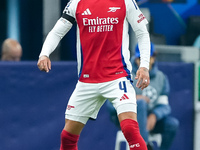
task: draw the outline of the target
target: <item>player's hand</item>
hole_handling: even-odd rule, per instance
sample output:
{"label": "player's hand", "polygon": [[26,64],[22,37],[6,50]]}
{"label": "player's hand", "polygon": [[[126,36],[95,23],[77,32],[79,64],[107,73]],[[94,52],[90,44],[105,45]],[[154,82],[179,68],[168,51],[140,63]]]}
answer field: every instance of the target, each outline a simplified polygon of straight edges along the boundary
{"label": "player's hand", "polygon": [[148,86],[150,82],[149,76],[149,72],[147,68],[143,67],[140,67],[137,71],[135,79],[138,80],[136,86],[137,87],[142,89],[142,90]]}
{"label": "player's hand", "polygon": [[40,70],[43,71],[47,72],[48,73],[51,69],[51,63],[50,59],[46,56],[41,56],[38,61],[37,65]]}

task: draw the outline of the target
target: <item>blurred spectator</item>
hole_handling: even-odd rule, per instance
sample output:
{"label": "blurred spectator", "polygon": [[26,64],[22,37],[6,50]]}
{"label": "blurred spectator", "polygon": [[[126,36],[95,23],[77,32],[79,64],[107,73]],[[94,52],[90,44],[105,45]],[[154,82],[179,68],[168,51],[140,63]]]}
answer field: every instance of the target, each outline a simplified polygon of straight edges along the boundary
{"label": "blurred spectator", "polygon": [[[169,150],[170,147],[174,139],[179,123],[177,119],[173,117],[170,116],[171,110],[171,109],[168,102],[168,95],[170,91],[169,83],[167,78],[165,74],[159,70],[158,69],[156,59],[156,54],[153,43],[152,45],[151,43],[151,50],[150,67],[149,65],[150,73],[150,83],[148,87],[143,90],[138,89],[135,85],[136,83],[135,79],[133,82],[135,88],[137,101],[137,112],[138,117],[137,118],[139,125],[141,134],[147,144],[148,148],[148,150],[152,150],[153,149],[153,145],[148,140],[149,134],[160,133],[162,136],[162,140],[160,148],[160,150]],[[133,67],[132,75],[133,73],[133,80],[135,77],[136,71],[138,68],[140,60],[140,55],[138,45],[136,47],[135,54],[136,55],[131,58],[131,62]],[[119,127],[119,125],[117,117],[115,110],[112,106],[108,100],[107,105],[108,109],[110,113],[111,121],[116,124],[115,125]]]}
{"label": "blurred spectator", "polygon": [[195,40],[193,46],[198,48],[199,50],[200,48],[200,34]]}
{"label": "blurred spectator", "polygon": [[[200,51],[200,34],[195,40],[193,44],[193,46],[199,49]],[[198,86],[198,92],[199,90],[198,94],[198,98],[200,101],[200,86]],[[198,84],[200,85],[200,77],[199,75],[199,80]],[[200,65],[199,67],[199,74],[200,72]],[[199,62],[200,64],[200,59]]]}
{"label": "blurred spectator", "polygon": [[22,52],[22,48],[19,42],[15,40],[11,39],[6,39],[3,43],[2,45],[1,58],[2,61],[19,61],[21,60]]}

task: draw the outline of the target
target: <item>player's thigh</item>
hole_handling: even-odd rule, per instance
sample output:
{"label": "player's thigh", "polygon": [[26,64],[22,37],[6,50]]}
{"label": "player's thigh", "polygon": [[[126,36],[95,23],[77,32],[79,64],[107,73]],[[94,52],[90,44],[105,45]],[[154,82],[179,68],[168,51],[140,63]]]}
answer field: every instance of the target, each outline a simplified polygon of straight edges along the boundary
{"label": "player's thigh", "polygon": [[116,110],[118,115],[121,114],[122,117],[119,118],[126,118],[126,116],[128,117],[135,118],[135,115],[137,111],[136,97],[135,90],[131,82],[131,81],[124,77],[116,80],[107,85],[106,93],[104,94],[103,95],[112,103]]}
{"label": "player's thigh", "polygon": [[85,125],[89,118],[91,118],[96,119],[98,112],[100,108],[103,104],[105,102],[105,98],[101,97],[101,95],[99,95],[98,89],[98,84],[92,84],[80,82],[78,82],[76,87],[74,91],[69,100],[65,114],[65,118],[69,120],[71,120],[83,123]]}

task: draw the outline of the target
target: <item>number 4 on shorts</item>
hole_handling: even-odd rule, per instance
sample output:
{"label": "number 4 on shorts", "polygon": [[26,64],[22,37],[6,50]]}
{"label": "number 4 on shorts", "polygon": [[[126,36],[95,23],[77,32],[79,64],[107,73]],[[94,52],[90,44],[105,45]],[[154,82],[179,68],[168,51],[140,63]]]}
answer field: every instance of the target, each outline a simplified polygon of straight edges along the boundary
{"label": "number 4 on shorts", "polygon": [[119,89],[124,91],[124,93],[127,93],[126,82],[125,81],[121,81],[120,83],[119,81]]}

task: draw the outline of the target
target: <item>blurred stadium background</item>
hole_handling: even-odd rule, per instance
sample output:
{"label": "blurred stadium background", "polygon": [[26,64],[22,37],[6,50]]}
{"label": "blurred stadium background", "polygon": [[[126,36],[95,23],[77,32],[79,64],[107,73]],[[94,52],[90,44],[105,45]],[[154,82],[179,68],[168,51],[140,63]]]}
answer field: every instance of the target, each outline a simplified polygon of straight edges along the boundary
{"label": "blurred stadium background", "polygon": [[[0,45],[7,38],[13,38],[19,41],[23,48],[23,52],[22,61],[17,63],[11,62],[0,62],[0,150],[58,150],[60,143],[60,133],[64,125],[64,114],[67,101],[73,90],[77,81],[76,58],[76,53],[75,49],[76,45],[76,26],[64,37],[57,49],[51,56],[52,62],[52,71],[48,74],[44,74],[37,69],[36,63],[45,37],[60,16],[67,2],[66,0],[1,0],[0,3]],[[199,52],[200,48],[194,46],[194,41],[200,33],[200,0],[137,0],[138,4],[150,23],[148,26],[152,41],[155,45],[158,54],[159,68],[167,74],[171,85],[170,102],[172,109],[172,113],[180,122],[180,127],[174,142],[170,150],[200,150],[200,120],[199,79]],[[117,128],[110,122],[107,109],[103,106],[96,121],[89,121],[82,133],[79,144],[79,150],[114,150]],[[130,30],[131,38],[130,49],[132,55],[136,43],[134,33]]]}

